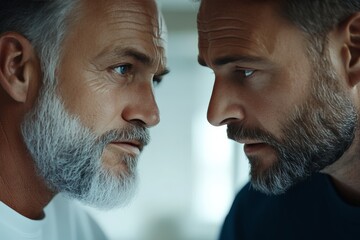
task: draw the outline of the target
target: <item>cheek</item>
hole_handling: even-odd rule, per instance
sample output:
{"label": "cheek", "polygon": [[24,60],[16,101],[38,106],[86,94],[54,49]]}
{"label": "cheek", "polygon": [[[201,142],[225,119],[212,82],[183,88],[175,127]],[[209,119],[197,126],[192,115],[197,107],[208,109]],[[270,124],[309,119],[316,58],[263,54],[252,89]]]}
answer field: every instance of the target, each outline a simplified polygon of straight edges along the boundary
{"label": "cheek", "polygon": [[258,109],[259,114],[258,115],[258,120],[262,128],[263,128],[272,133],[276,135],[276,134],[282,126],[279,126],[281,121],[286,115],[286,108],[283,104],[279,104],[281,103],[280,99],[277,99],[278,96],[271,98],[271,96],[269,96],[257,102],[256,101],[254,108]]}
{"label": "cheek", "polygon": [[121,118],[121,100],[119,99],[121,95],[118,91],[103,87],[98,84],[94,85],[84,85],[71,86],[66,88],[62,88],[62,94],[64,101],[65,109],[72,115],[79,118],[82,123],[96,133],[101,134],[106,131],[116,128],[119,124],[114,123],[116,120]]}
{"label": "cheek", "polygon": [[305,81],[298,81],[293,79],[287,71],[282,73],[278,73],[272,76],[273,80],[269,87],[263,90],[260,95],[254,97],[253,108],[257,110],[258,114],[258,120],[263,127],[278,137],[282,128],[282,124],[286,123],[287,120],[292,112],[294,111],[295,107],[303,104],[309,94],[307,84],[298,84]]}
{"label": "cheek", "polygon": [[97,134],[101,134],[107,131],[118,128],[120,124],[121,120],[121,114],[122,108],[121,101],[119,98],[119,94],[115,95],[110,92],[105,93],[94,93],[89,95],[85,97],[82,105],[83,107],[79,110],[82,116],[80,116],[81,120]]}

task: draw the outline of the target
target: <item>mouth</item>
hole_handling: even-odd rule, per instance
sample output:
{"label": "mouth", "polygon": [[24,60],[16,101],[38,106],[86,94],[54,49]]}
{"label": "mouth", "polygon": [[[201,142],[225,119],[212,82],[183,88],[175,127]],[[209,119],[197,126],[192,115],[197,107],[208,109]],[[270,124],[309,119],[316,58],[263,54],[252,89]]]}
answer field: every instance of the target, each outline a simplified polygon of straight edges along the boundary
{"label": "mouth", "polygon": [[269,146],[267,144],[263,142],[258,142],[260,143],[248,143],[244,144],[244,151],[247,155],[254,154],[254,153],[259,151]]}
{"label": "mouth", "polygon": [[111,142],[110,144],[115,147],[132,155],[140,155],[141,152],[143,148],[143,144],[140,143],[140,142],[133,140],[135,141],[125,141]]}
{"label": "mouth", "polygon": [[254,154],[255,153],[269,146],[268,144],[262,141],[256,140],[240,139],[234,140],[239,143],[244,144],[244,151],[246,155]]}

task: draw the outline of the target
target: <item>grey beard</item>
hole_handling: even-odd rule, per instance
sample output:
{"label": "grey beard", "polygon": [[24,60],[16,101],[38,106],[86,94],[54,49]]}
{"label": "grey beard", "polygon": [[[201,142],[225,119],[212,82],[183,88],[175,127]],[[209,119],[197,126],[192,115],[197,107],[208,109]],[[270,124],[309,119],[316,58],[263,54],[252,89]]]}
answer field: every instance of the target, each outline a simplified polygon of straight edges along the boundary
{"label": "grey beard", "polygon": [[108,209],[126,204],[134,194],[137,180],[137,174],[136,170],[137,162],[137,158],[127,154],[122,155],[120,160],[126,165],[127,170],[116,174],[109,169],[102,167],[102,156],[105,146],[115,140],[125,140],[136,139],[146,145],[149,141],[149,135],[146,128],[138,126],[130,126],[124,129],[110,131],[98,137],[88,128],[82,125],[79,119],[72,116],[67,113],[59,97],[56,96],[55,89],[46,88],[41,90],[38,103],[32,111],[26,115],[21,127],[24,140],[35,163],[38,175],[42,177],[49,188],[56,193],[63,192],[68,197],[77,199],[88,205],[104,209]]}

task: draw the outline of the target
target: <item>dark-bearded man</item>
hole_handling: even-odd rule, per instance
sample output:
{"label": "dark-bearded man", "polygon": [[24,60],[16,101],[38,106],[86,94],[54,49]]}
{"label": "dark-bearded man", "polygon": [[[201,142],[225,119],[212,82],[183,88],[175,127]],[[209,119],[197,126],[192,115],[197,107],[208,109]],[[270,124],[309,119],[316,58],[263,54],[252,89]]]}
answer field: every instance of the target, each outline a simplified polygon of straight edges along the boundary
{"label": "dark-bearded man", "polygon": [[360,81],[360,0],[305,0],[301,1],[291,0],[262,1],[236,0],[220,1],[214,0],[202,0],[198,16],[199,52],[199,63],[212,69],[216,75],[208,110],[208,120],[214,126],[227,125],[229,138],[243,144],[251,167],[251,181],[238,194],[224,224],[220,239],[358,239],[360,235],[360,135],[359,131]]}

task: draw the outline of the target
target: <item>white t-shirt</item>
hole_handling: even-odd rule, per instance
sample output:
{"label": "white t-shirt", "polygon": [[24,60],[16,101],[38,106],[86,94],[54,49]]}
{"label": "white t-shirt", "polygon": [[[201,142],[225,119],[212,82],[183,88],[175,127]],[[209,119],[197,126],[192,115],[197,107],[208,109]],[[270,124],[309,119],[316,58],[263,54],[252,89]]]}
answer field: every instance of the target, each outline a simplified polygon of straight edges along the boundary
{"label": "white t-shirt", "polygon": [[41,220],[31,220],[18,213],[0,201],[0,239],[3,240],[102,240],[107,239],[103,232],[95,222],[88,214],[85,210],[81,208],[69,200],[58,194],[48,205],[44,210],[45,214],[45,218]]}

